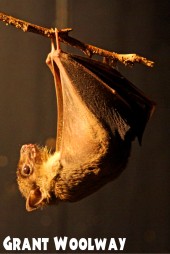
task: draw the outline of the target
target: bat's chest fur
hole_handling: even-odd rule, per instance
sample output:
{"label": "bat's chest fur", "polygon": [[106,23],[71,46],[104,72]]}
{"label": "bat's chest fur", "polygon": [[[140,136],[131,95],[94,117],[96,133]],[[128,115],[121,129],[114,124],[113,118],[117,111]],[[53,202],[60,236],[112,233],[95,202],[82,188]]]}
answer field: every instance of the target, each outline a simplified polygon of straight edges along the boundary
{"label": "bat's chest fur", "polygon": [[65,168],[63,164],[63,168],[58,175],[55,180],[55,186],[54,190],[55,192],[55,196],[61,200],[66,201],[70,201],[74,202],[79,200],[93,193],[99,189],[104,185],[109,182],[115,179],[122,171],[125,167],[127,163],[131,148],[131,142],[122,140],[118,137],[112,136],[108,136],[100,145],[100,147],[96,148],[96,155],[94,152],[94,158],[92,158],[87,162],[83,164],[76,163],[70,167]]}

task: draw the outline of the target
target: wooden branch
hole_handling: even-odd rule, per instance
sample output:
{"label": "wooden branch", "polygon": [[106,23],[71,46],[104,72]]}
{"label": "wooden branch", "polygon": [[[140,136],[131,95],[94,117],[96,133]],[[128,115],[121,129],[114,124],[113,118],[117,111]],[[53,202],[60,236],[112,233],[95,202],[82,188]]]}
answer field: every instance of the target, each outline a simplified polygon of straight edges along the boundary
{"label": "wooden branch", "polygon": [[[92,57],[92,55],[99,55],[106,58],[110,60],[110,62],[120,62],[126,65],[130,65],[131,66],[135,64],[133,63],[141,63],[152,68],[154,64],[155,63],[143,57],[136,54],[120,54],[113,52],[108,51],[94,46],[92,45],[86,44],[76,39],[69,36],[68,33],[73,29],[69,28],[65,28],[67,29],[63,29],[59,30],[59,40],[64,43],[71,46],[79,49],[84,52],[87,56]],[[13,17],[3,13],[0,13],[0,21],[2,21],[6,23],[6,25],[10,24],[24,31],[25,32],[31,32],[36,33],[49,38],[53,38],[55,36],[55,32],[53,28],[50,29],[35,25],[30,23]]]}

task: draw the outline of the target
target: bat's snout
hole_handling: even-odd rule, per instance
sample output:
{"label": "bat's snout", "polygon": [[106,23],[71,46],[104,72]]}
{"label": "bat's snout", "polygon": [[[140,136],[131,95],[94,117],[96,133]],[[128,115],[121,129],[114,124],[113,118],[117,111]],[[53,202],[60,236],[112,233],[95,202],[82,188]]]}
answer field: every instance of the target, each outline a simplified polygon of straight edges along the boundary
{"label": "bat's snout", "polygon": [[36,156],[38,149],[36,145],[32,144],[25,144],[27,145],[23,145],[21,148],[20,152],[21,156],[27,156],[31,159],[34,159]]}

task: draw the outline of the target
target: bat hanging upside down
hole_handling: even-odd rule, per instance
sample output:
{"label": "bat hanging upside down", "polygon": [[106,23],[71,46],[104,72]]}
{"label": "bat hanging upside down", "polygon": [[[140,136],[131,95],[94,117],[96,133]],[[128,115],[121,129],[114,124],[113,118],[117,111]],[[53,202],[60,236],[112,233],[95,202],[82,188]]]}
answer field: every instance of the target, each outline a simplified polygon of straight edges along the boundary
{"label": "bat hanging upside down", "polygon": [[77,201],[93,193],[107,183],[115,179],[125,168],[130,154],[131,146],[131,142],[137,137],[140,144],[145,126],[153,111],[155,104],[131,83],[112,67],[99,61],[62,52],[59,47],[57,29],[56,32],[56,39],[57,49],[55,49],[53,41],[51,53],[48,56],[46,62],[50,69],[54,77],[57,97],[57,132],[56,151],[52,155],[47,148],[42,148],[34,144],[23,145],[20,152],[20,158],[17,171],[17,177],[19,188],[22,194],[26,199],[26,209],[30,211],[58,201]]}

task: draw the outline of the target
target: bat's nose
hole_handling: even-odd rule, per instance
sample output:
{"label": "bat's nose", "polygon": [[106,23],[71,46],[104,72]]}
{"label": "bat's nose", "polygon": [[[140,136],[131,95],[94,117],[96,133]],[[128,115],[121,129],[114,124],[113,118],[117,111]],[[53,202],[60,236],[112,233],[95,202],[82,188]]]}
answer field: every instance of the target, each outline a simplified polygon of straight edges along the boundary
{"label": "bat's nose", "polygon": [[36,157],[36,153],[37,149],[36,145],[32,144],[26,144],[21,147],[21,151],[20,151],[22,155],[26,155],[32,158],[35,158]]}

